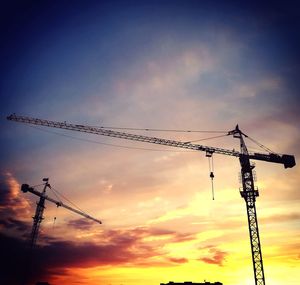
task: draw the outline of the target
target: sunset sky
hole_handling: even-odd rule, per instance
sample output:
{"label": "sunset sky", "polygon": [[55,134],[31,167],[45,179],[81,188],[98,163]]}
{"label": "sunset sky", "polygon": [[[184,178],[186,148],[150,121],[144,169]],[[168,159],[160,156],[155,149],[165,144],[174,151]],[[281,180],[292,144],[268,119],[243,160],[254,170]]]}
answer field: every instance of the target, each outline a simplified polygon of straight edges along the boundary
{"label": "sunset sky", "polygon": [[[281,4],[265,2],[246,4],[230,1],[155,0],[151,1],[9,1],[1,7],[0,81],[1,105],[0,143],[1,149],[0,178],[0,284],[19,285],[26,262],[26,253],[37,197],[20,191],[21,184],[40,185],[47,176],[52,187],[84,211],[103,222],[99,225],[69,211],[47,202],[33,263],[36,267],[31,277],[31,284],[37,281],[47,281],[52,285],[157,285],[171,281],[221,282],[225,285],[254,285],[254,281],[245,203],[239,194],[239,162],[236,157],[214,154],[214,183],[215,197],[213,201],[208,160],[205,153],[22,124],[5,120],[7,115],[13,114],[86,125],[145,129],[221,131],[225,134],[238,124],[243,132],[277,153],[299,156],[300,122],[299,108],[300,40],[299,13],[294,2],[286,1]],[[300,254],[299,167],[288,169],[274,163],[256,162],[257,187],[261,191],[256,203],[258,216],[266,281],[268,285],[299,285]],[[133,133],[239,150],[239,141],[231,136],[209,139],[223,133],[137,131]],[[249,150],[266,152],[250,140],[246,140]],[[58,199],[49,188],[48,195]],[[42,186],[36,186],[36,190],[42,191]]]}

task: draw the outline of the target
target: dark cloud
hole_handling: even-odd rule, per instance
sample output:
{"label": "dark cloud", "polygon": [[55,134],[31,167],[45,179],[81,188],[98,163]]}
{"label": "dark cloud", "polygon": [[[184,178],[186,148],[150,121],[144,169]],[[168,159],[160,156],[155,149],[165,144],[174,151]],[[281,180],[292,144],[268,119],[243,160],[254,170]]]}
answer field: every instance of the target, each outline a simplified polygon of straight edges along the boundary
{"label": "dark cloud", "polygon": [[[48,256],[44,261],[47,260],[47,267],[55,267],[59,268],[68,267],[83,267],[107,265],[128,264],[128,265],[133,264],[141,260],[145,260],[149,258],[160,254],[159,250],[158,250],[142,241],[144,235],[139,233],[139,229],[135,229],[131,230],[110,230],[101,234],[100,238],[101,238],[100,242],[90,242],[78,243],[71,241],[53,241],[39,249],[43,256]],[[61,257],[57,261],[57,256]]]}
{"label": "dark cloud", "polygon": [[26,232],[28,232],[31,225],[26,219],[26,217],[30,217],[30,206],[26,199],[22,197],[20,192],[19,185],[13,176],[9,173],[1,173],[0,176],[0,226],[3,231],[18,232],[18,235],[22,235]]}
{"label": "dark cloud", "polygon": [[188,259],[184,258],[169,258],[168,260],[174,263],[182,264],[183,263],[187,263],[188,261]]}
{"label": "dark cloud", "polygon": [[69,221],[67,225],[75,228],[76,229],[84,230],[88,230],[92,228],[94,224],[94,221],[89,220],[85,218],[80,218],[78,219],[74,219]]}
{"label": "dark cloud", "polygon": [[214,264],[219,266],[223,266],[223,264],[225,261],[228,254],[227,252],[222,251],[218,249],[213,246],[210,245],[203,248],[204,249],[208,249],[208,252],[209,256],[202,257],[197,260],[210,264]]}
{"label": "dark cloud", "polygon": [[195,234],[185,233],[176,233],[173,238],[172,241],[172,242],[176,242],[176,243],[188,241],[196,239],[196,235]]}
{"label": "dark cloud", "polygon": [[4,207],[11,206],[9,205],[16,204],[16,202],[18,202],[15,196],[14,194],[13,196],[13,191],[11,186],[9,182],[10,177],[11,179],[11,174],[7,173],[1,173],[0,176],[0,205],[1,209]]}
{"label": "dark cloud", "polygon": [[132,236],[119,236],[117,232],[113,232],[109,231],[106,235],[110,235],[109,239],[103,244],[99,244],[88,242],[79,244],[71,241],[64,241],[52,240],[46,245],[37,247],[29,254],[32,258],[29,263],[27,244],[21,240],[1,234],[0,238],[1,258],[1,274],[0,284],[20,284],[27,271],[29,282],[35,282],[39,280],[49,280],[54,275],[64,274],[66,268],[82,268],[105,265],[109,265],[132,264],[136,262],[140,259],[145,260],[150,257],[158,254],[157,250],[151,247],[144,247],[137,238]]}
{"label": "dark cloud", "polygon": [[10,218],[4,219],[0,219],[0,225],[1,225],[6,229],[14,229],[20,232],[23,232],[28,231],[31,225],[30,223],[25,222],[12,218],[8,217]]}
{"label": "dark cloud", "polygon": [[[102,232],[94,238],[98,241],[88,242],[81,242],[59,239],[49,236],[44,238],[34,250],[29,250],[27,239],[23,238],[28,236],[31,226],[31,222],[20,219],[25,216],[31,217],[32,211],[28,202],[22,196],[19,190],[19,186],[17,182],[11,174],[4,174],[1,179],[0,206],[0,227],[4,230],[0,235],[0,248],[2,255],[0,267],[1,267],[1,284],[20,284],[26,278],[32,283],[41,280],[50,280],[55,276],[68,274],[65,268],[83,268],[97,266],[116,266],[120,265],[135,266],[148,266],[152,264],[152,257],[164,255],[163,247],[165,243],[182,242],[196,238],[191,233],[180,233],[173,231],[160,228],[144,227],[139,227],[128,229],[109,230]],[[91,230],[93,223],[86,219],[75,219],[68,222],[67,226],[85,231]],[[164,266],[172,264],[174,265],[188,262],[187,258],[173,258],[167,257],[156,266]],[[155,237],[163,237],[163,240],[155,240]],[[15,232],[11,236],[11,231]]]}
{"label": "dark cloud", "polygon": [[169,230],[165,229],[157,228],[149,228],[151,229],[147,229],[146,232],[148,232],[152,235],[157,236],[163,235],[161,236],[166,235],[170,235],[174,234],[174,231]]}
{"label": "dark cloud", "polygon": [[196,238],[195,234],[187,233],[180,233],[175,231],[159,228],[158,228],[139,227],[134,230],[135,234],[137,234],[144,237],[151,236],[166,236],[167,238],[168,243],[176,243],[188,241],[193,240]]}
{"label": "dark cloud", "polygon": [[0,232],[0,248],[1,252],[0,267],[0,284],[4,284],[17,285],[21,284],[24,280],[26,272],[25,265],[28,264],[28,258],[27,245],[25,241],[17,238],[7,236]]}
{"label": "dark cloud", "polygon": [[[1,181],[0,182],[0,190],[1,188],[0,195],[0,203],[1,207],[2,207],[10,203],[10,199],[11,195],[10,190],[7,184],[6,185],[6,181]],[[2,177],[1,177],[1,180],[4,178]]]}
{"label": "dark cloud", "polygon": [[[21,240],[1,234],[0,236],[1,242],[0,248],[2,253],[1,263],[1,284],[19,284],[20,278],[16,278],[16,274],[19,276],[24,276],[24,271],[31,272],[27,276],[32,283],[38,280],[50,280],[54,276],[67,274],[66,268],[84,268],[96,266],[117,266],[121,265],[134,266],[147,266],[152,265],[152,258],[166,254],[162,249],[161,240],[158,247],[157,243],[145,240],[145,238],[165,235],[167,237],[162,244],[181,240],[186,240],[185,237],[190,237],[190,234],[181,234],[171,231],[162,229],[143,227],[137,227],[137,228],[121,230],[111,230],[103,232],[96,237],[100,240],[96,242],[87,242],[79,243],[74,241],[60,240],[53,238],[43,239],[43,246],[37,246],[30,254],[32,258],[30,263],[27,261],[28,251],[27,243]],[[160,263],[155,265],[166,266],[166,260],[168,265],[177,264],[181,264],[189,261],[185,258],[167,258]],[[81,225],[81,221],[75,220],[70,224],[75,225]],[[7,221],[6,226],[10,227],[13,221]],[[30,267],[25,268],[23,264],[30,264]],[[10,268],[18,268],[17,272]]]}

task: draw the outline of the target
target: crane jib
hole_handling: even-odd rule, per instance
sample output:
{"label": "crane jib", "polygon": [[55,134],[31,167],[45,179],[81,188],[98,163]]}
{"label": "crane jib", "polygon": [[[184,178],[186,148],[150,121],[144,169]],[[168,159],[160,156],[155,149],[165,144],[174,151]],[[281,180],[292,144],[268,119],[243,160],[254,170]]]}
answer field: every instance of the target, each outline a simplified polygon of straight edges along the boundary
{"label": "crane jib", "polygon": [[[275,163],[283,164],[285,168],[291,168],[296,165],[295,158],[293,155],[288,155],[286,154],[282,155],[271,153],[263,154],[265,153],[255,153],[243,154],[238,151],[225,149],[214,147],[207,146],[172,140],[162,138],[152,137],[124,132],[120,132],[108,129],[104,129],[100,127],[95,127],[78,124],[71,124],[64,122],[59,122],[23,116],[18,116],[14,114],[7,117],[8,120],[25,123],[63,129],[73,131],[83,132],[88,133],[124,139],[129,140],[162,145],[175,147],[210,153],[222,154],[237,157],[241,157],[246,155],[249,159],[258,160]],[[229,132],[230,135],[233,132]]]}

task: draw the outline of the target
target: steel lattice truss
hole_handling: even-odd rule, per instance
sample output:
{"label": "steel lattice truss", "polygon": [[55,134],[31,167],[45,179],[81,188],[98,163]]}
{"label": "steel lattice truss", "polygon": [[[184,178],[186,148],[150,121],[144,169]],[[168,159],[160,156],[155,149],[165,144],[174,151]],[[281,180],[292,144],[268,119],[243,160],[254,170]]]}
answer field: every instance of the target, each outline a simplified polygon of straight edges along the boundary
{"label": "steel lattice truss", "polygon": [[249,231],[252,257],[253,267],[256,285],[264,285],[265,283],[262,255],[261,248],[259,233],[255,202],[257,196],[259,196],[258,190],[255,189],[253,179],[253,171],[254,165],[250,165],[249,159],[245,158],[239,160],[242,167],[241,171],[243,188],[242,187],[241,195],[244,199],[246,203],[247,214]]}

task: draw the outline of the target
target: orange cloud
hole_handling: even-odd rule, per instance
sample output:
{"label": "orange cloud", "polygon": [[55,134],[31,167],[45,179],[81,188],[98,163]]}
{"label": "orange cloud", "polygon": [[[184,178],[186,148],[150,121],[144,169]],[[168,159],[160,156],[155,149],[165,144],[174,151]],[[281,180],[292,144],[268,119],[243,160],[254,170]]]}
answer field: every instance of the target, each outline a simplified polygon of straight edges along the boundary
{"label": "orange cloud", "polygon": [[188,259],[184,258],[169,258],[169,261],[176,263],[182,264],[183,263],[187,263],[188,261]]}
{"label": "orange cloud", "polygon": [[212,246],[207,246],[204,248],[209,250],[208,251],[209,256],[202,257],[197,260],[202,261],[209,264],[214,264],[219,266],[223,266],[224,263],[228,254],[227,252],[223,251],[220,250]]}
{"label": "orange cloud", "polygon": [[[194,235],[175,232],[158,228],[142,227],[138,227],[129,229],[111,230],[101,232],[97,237],[97,241],[89,242],[80,242],[57,239],[52,237],[44,239],[44,244],[36,247],[36,259],[32,261],[36,272],[31,276],[31,280],[38,278],[42,278],[49,279],[58,274],[66,274],[66,270],[74,270],[78,268],[108,267],[113,266],[143,267],[156,266],[162,267],[179,264],[187,263],[189,259],[182,257],[168,257],[169,253],[163,246],[168,243],[176,243],[192,239]],[[15,267],[22,267],[22,263],[24,259],[26,244],[19,239],[10,238],[2,235],[0,237],[3,241],[1,245],[3,256],[3,260],[8,264],[13,263]],[[79,219],[68,223],[74,227],[79,227],[88,230],[90,225]],[[11,255],[10,248],[19,248],[19,259]],[[7,276],[7,282],[10,283],[9,278],[12,276]],[[3,264],[3,269],[8,265]],[[160,240],[159,237],[165,237]]]}
{"label": "orange cloud", "polygon": [[264,217],[263,217],[259,220],[264,223],[270,224],[271,223],[283,223],[288,222],[299,221],[300,219],[300,214],[298,213],[289,213],[287,214],[275,214],[270,216]]}

